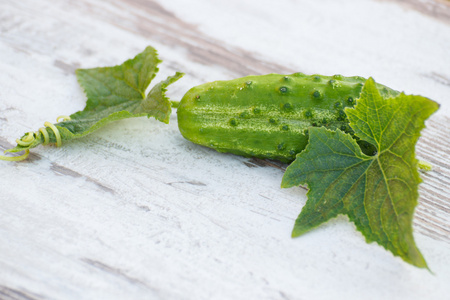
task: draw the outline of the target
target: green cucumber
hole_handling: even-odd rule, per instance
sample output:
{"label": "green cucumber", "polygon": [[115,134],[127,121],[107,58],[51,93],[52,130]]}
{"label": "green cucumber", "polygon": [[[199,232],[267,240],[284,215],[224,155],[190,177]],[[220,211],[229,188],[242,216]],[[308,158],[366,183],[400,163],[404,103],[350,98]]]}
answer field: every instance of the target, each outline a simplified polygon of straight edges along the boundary
{"label": "green cucumber", "polygon": [[[354,106],[366,79],[358,76],[353,77],[310,75],[295,73],[290,75],[271,74],[258,76],[249,76],[227,81],[217,81],[203,84],[190,89],[183,97],[177,110],[179,130],[185,138],[197,144],[212,148],[220,152],[226,152],[249,157],[267,158],[289,163],[305,148],[308,142],[308,127],[324,126],[332,130],[341,130],[353,134],[343,108]],[[400,93],[378,83],[377,87],[384,96],[395,96]],[[361,143],[364,152],[371,154],[372,148],[368,143]]]}

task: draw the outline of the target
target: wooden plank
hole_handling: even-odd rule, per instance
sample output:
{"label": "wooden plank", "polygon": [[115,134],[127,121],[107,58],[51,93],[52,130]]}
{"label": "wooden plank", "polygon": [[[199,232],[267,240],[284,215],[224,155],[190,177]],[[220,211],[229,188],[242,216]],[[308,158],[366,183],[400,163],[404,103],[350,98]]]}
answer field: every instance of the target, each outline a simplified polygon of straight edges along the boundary
{"label": "wooden plank", "polygon": [[429,120],[417,147],[417,157],[433,164],[434,170],[422,174],[424,181],[420,186],[420,197],[414,220],[415,237],[435,276],[410,266],[376,245],[367,243],[346,218],[338,217],[298,240],[289,237],[295,218],[306,201],[305,188],[281,190],[279,186],[286,164],[217,153],[184,140],[178,132],[175,114],[168,125],[143,118],[121,121],[61,148],[39,147],[22,163],[1,163],[0,179],[0,299],[238,299],[445,299],[449,293],[450,265],[450,201],[449,197],[450,169],[449,149],[450,121],[449,27],[446,2],[412,1],[289,1],[171,1],[118,0],[114,1],[5,1],[0,4],[0,149],[10,148],[21,133],[39,128],[44,121],[82,109],[85,99],[73,75],[75,68],[117,64],[136,54],[149,44],[158,49],[163,61],[158,79],[182,70],[188,74],[170,89],[172,99],[178,99],[191,87],[206,81],[273,72],[286,73],[297,72],[373,76],[380,82],[407,92],[428,96],[441,104],[440,112]]}
{"label": "wooden plank", "polygon": [[450,23],[450,1],[446,0],[380,0],[383,1],[387,1],[396,2],[400,4],[404,7],[409,9],[413,9],[418,11],[437,20],[447,23]]}

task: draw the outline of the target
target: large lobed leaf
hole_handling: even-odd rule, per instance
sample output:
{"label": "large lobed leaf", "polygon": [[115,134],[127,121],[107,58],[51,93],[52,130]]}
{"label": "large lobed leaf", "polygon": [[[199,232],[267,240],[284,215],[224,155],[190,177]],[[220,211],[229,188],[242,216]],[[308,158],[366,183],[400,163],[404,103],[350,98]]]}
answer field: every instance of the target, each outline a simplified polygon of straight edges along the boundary
{"label": "large lobed leaf", "polygon": [[362,153],[360,148],[351,136],[340,131],[333,132],[323,128],[311,128],[309,132],[309,145],[287,169],[282,182],[282,187],[290,187],[305,184],[309,186],[308,200],[295,223],[292,236],[299,236],[339,214],[347,215],[365,237],[367,242],[376,242],[407,262],[421,268],[427,267],[425,260],[415,244],[412,229],[412,219],[418,196],[418,185],[421,181],[418,171],[418,162],[415,157],[415,145],[424,126],[424,121],[439,108],[437,103],[420,96],[408,96],[403,93],[394,98],[384,99],[376,88],[374,80],[370,78],[366,82],[356,106],[345,111],[356,136],[376,146],[377,152],[374,156],[368,156]]}
{"label": "large lobed leaf", "polygon": [[[153,117],[160,121],[168,123],[171,112],[171,103],[165,95],[167,86],[185,75],[179,72],[154,86],[146,96],[145,91],[158,71],[157,65],[161,62],[158,58],[156,50],[148,46],[142,53],[118,66],[76,70],[77,79],[87,95],[87,101],[86,106],[83,110],[70,115],[71,120],[55,124],[60,134],[62,142],[70,140],[84,136],[113,121],[127,118],[144,116]],[[7,152],[17,152],[36,147],[44,142],[44,137],[37,131],[35,140],[28,146],[17,146]],[[56,143],[56,137],[53,131],[49,127],[45,128],[49,136],[49,143]]]}

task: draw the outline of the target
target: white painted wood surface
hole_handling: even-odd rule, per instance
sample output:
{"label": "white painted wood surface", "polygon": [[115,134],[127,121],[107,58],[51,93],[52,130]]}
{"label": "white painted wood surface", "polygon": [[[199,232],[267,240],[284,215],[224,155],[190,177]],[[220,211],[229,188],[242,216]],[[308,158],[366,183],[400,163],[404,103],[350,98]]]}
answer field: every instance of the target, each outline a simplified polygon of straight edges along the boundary
{"label": "white painted wood surface", "polygon": [[306,198],[302,188],[279,189],[284,165],[217,153],[186,141],[179,135],[175,114],[168,125],[143,118],[120,121],[83,139],[68,143],[61,148],[41,147],[35,149],[29,160],[19,163],[0,162],[0,299],[450,299],[450,150],[450,7],[447,1],[325,1],[262,0],[196,1],[93,0],[63,1],[1,0],[0,5],[0,149],[11,148],[16,138],[63,114],[70,114],[84,107],[85,97],[78,86],[74,73],[75,68],[116,65],[150,45],[158,49],[163,60],[157,80],[178,71],[186,72],[186,76],[170,88],[170,95],[177,100],[192,86],[208,81],[233,78],[251,74],[296,72],[372,76],[379,82],[398,90],[430,97],[441,104],[441,110],[429,120],[418,146],[418,156],[431,162],[435,169],[425,175],[414,223],[416,241],[434,274],[410,266],[375,244],[366,244],[362,236],[346,218],[340,216],[301,238],[291,239],[289,234]]}

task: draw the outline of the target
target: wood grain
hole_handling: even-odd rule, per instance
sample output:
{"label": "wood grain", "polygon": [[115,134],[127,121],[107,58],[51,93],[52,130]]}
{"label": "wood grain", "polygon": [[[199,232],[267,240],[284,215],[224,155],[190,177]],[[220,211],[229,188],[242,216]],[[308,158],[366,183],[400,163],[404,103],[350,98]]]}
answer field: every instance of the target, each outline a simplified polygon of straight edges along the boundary
{"label": "wood grain", "polygon": [[450,119],[446,116],[440,116],[427,122],[427,128],[422,132],[422,136],[417,147],[417,154],[418,158],[429,162],[433,165],[433,170],[422,174],[423,182],[419,188],[420,196],[419,205],[416,211],[415,225],[420,232],[434,238],[450,243],[450,196],[449,192],[450,182],[450,166],[446,158],[449,156],[449,145],[448,138],[450,135]]}
{"label": "wood grain", "polygon": [[435,275],[411,267],[377,245],[367,244],[348,219],[339,217],[299,239],[291,239],[289,235],[295,220],[306,200],[305,188],[280,189],[279,184],[286,165],[273,161],[245,158],[216,152],[186,141],[178,132],[175,114],[168,125],[141,118],[117,122],[83,139],[68,143],[61,148],[37,147],[26,162],[0,164],[0,299],[388,299],[444,299],[449,294],[450,266],[450,150],[450,74],[445,66],[449,61],[444,51],[449,47],[448,4],[441,1],[304,1],[212,1],[103,0],[58,1],[4,0],[0,5],[0,149],[12,148],[16,136],[42,126],[42,122],[83,108],[85,100],[73,74],[75,69],[117,64],[135,54],[149,44],[157,48],[164,61],[160,68],[162,77],[182,70],[188,74],[169,91],[175,100],[194,85],[217,79],[228,79],[253,74],[305,72],[342,72],[346,75],[374,76],[394,88],[431,97],[442,105],[440,112],[429,120],[417,147],[417,157],[433,164],[433,171],[421,174],[420,197],[414,220],[415,238]]}
{"label": "wood grain", "polygon": [[386,0],[379,0],[382,1],[387,1],[394,2],[398,3],[404,7],[409,9],[413,9],[442,22],[449,24],[450,22],[450,1],[446,0]]}
{"label": "wood grain", "polygon": [[[162,43],[171,47],[182,48],[188,52],[187,58],[195,62],[209,66],[217,66],[223,68],[240,77],[252,74],[263,74],[275,72],[284,73],[291,73],[296,71],[272,62],[268,62],[257,58],[255,54],[240,48],[225,45],[220,41],[205,35],[198,31],[196,27],[177,18],[177,16],[167,10],[156,1],[136,0],[123,0],[115,3],[118,9],[116,14],[111,13],[106,16],[102,16],[106,22],[110,23],[114,20],[115,25],[138,34],[143,37]],[[133,14],[132,19],[135,26],[129,26],[129,16],[124,17],[119,11],[126,8]]]}

